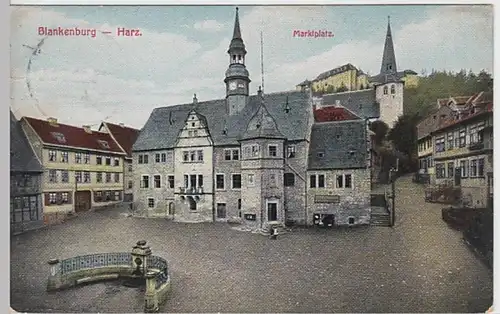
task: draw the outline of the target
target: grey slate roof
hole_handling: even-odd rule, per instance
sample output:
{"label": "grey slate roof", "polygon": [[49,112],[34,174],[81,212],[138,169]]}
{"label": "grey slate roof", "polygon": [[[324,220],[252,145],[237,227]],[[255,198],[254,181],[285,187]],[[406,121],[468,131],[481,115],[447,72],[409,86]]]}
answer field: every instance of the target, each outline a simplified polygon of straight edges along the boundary
{"label": "grey slate roof", "polygon": [[382,84],[394,82],[402,82],[402,80],[405,76],[407,74],[412,74],[413,71],[409,70],[404,70],[406,71],[403,71],[392,73],[387,74],[383,73],[377,74],[379,75],[369,77],[368,79],[371,83],[375,83]]}
{"label": "grey slate roof", "polygon": [[365,121],[361,120],[351,120],[347,121],[340,121],[319,123],[315,123],[312,127],[308,164],[309,170],[345,169],[360,168],[366,167],[367,154],[366,127]]}
{"label": "grey slate roof", "polygon": [[22,129],[19,121],[15,117],[11,110],[10,115],[10,172],[42,172],[42,168],[40,162],[36,157]]}
{"label": "grey slate roof", "polygon": [[274,119],[267,109],[264,103],[264,99],[262,99],[261,104],[256,112],[249,122],[245,132],[241,137],[242,140],[246,140],[258,138],[271,138],[286,139],[286,137],[280,132]]}
{"label": "grey slate roof", "polygon": [[323,106],[333,105],[337,105],[337,100],[339,101],[339,105],[344,107],[356,114],[358,116],[364,119],[369,118],[376,118],[380,117],[380,107],[376,100],[376,93],[374,89],[366,89],[368,90],[353,91],[323,95],[322,102]]}
{"label": "grey slate roof", "polygon": [[[190,111],[194,110],[205,117],[214,145],[237,145],[252,118],[260,108],[260,95],[250,95],[246,107],[238,114],[231,116],[227,114],[226,100],[222,99],[159,108],[154,109],[135,143],[132,151],[160,150],[174,147],[179,131],[184,125]],[[300,91],[292,91],[288,92],[265,94],[265,105],[268,112],[274,119],[279,132],[289,140],[302,140],[308,138],[308,126],[312,123],[308,120],[312,117],[312,107],[309,101],[309,93]],[[284,111],[288,97],[289,112]]]}
{"label": "grey slate roof", "polygon": [[[394,47],[392,38],[392,34],[390,25],[390,21],[388,21],[386,38],[384,46],[383,56],[381,66],[380,74],[389,74],[396,73],[397,71],[397,67],[396,63]],[[390,66],[390,68],[387,67]]]}

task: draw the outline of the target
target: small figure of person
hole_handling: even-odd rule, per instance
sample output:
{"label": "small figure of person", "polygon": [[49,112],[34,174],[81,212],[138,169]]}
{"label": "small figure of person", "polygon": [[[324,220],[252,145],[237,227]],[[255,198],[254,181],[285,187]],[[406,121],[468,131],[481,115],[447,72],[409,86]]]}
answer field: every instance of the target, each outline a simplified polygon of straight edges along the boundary
{"label": "small figure of person", "polygon": [[274,227],[273,226],[270,230],[270,238],[274,240],[278,239],[277,238],[278,232],[276,228]]}

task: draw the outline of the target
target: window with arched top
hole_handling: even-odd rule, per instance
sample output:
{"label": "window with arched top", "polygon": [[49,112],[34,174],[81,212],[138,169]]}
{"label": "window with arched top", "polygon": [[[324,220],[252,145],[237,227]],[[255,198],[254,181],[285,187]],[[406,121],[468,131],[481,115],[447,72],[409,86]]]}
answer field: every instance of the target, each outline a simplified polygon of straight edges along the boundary
{"label": "window with arched top", "polygon": [[393,85],[395,84],[391,85],[391,94],[395,94],[396,92],[395,85]]}
{"label": "window with arched top", "polygon": [[168,210],[168,214],[173,216],[175,213],[175,206],[174,202],[170,202],[169,205]]}
{"label": "window with arched top", "polygon": [[384,86],[383,90],[383,94],[386,95],[388,94],[388,87],[386,86]]}

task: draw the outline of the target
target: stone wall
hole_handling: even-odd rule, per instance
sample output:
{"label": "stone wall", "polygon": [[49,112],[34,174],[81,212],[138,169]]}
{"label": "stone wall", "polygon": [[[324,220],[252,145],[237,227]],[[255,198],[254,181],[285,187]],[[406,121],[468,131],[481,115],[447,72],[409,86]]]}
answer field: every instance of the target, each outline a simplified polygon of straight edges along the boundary
{"label": "stone wall", "polygon": [[[325,178],[325,188],[310,188],[308,183],[307,199],[308,209],[308,224],[313,224],[313,214],[333,214],[335,218],[335,225],[349,225],[349,218],[354,218],[353,224],[358,225],[369,224],[371,211],[370,200],[371,187],[370,176],[370,169],[347,169],[343,170],[315,171],[308,171],[308,181],[310,175],[324,174]],[[336,188],[336,182],[337,175],[344,175],[347,174],[352,174],[352,188]]]}

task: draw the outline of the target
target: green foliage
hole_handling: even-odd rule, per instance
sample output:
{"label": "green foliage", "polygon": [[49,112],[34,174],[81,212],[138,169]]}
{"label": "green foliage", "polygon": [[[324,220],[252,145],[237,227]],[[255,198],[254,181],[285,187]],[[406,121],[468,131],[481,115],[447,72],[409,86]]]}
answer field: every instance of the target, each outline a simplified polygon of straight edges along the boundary
{"label": "green foliage", "polygon": [[402,172],[409,172],[417,169],[414,169],[416,165],[417,145],[417,129],[416,127],[419,120],[419,116],[415,114],[411,115],[404,115],[400,116],[393,127],[388,133],[387,138],[392,142],[394,147],[397,152],[402,153],[400,164]]}
{"label": "green foliage", "polygon": [[383,145],[382,144],[389,130],[389,126],[384,122],[380,120],[376,120],[370,124],[370,130],[374,132],[375,133],[374,138],[374,144],[377,146]]}
{"label": "green foliage", "polygon": [[417,115],[423,117],[427,116],[433,108],[436,108],[436,101],[440,98],[447,98],[451,96],[471,96],[478,92],[488,90],[492,88],[492,79],[490,74],[483,70],[476,75],[471,71],[462,70],[457,73],[442,71],[437,71],[433,70],[430,74],[423,70],[417,87],[405,89],[404,96],[404,113],[410,115]]}

